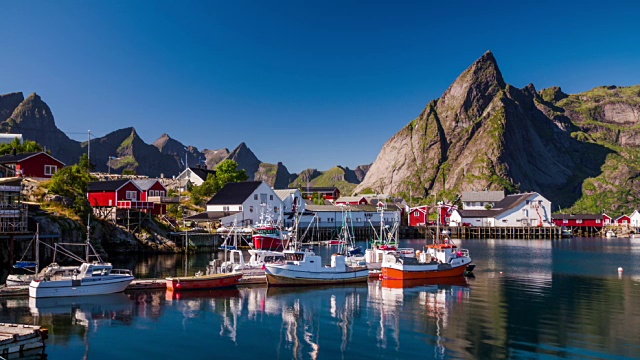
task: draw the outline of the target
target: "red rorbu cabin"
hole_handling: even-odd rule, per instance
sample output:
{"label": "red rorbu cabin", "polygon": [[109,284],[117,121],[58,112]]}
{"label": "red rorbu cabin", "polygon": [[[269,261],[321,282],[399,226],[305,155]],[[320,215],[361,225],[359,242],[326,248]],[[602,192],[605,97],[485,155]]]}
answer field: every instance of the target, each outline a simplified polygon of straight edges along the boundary
{"label": "red rorbu cabin", "polygon": [[[602,227],[606,224],[605,220],[606,214],[552,214],[553,222],[556,226],[575,227]],[[610,221],[610,217],[608,220]]]}
{"label": "red rorbu cabin", "polygon": [[88,195],[88,199],[92,207],[114,207],[123,209],[152,210],[154,206],[154,203],[142,200],[142,191],[135,183],[128,179],[120,179],[122,180],[100,181],[91,182],[89,186]]}
{"label": "red rorbu cabin", "polygon": [[425,226],[429,224],[429,206],[419,206],[410,210],[409,215],[409,226]]}
{"label": "red rorbu cabin", "polygon": [[15,170],[15,175],[21,177],[50,178],[61,169],[65,164],[45,152],[30,152],[32,153],[9,154],[0,156],[0,164],[12,169]]}
{"label": "red rorbu cabin", "polygon": [[168,189],[157,179],[134,179],[133,181],[141,191],[140,201],[152,202],[154,205],[151,213],[155,215],[162,215],[166,214],[166,204],[163,200],[167,200]]}

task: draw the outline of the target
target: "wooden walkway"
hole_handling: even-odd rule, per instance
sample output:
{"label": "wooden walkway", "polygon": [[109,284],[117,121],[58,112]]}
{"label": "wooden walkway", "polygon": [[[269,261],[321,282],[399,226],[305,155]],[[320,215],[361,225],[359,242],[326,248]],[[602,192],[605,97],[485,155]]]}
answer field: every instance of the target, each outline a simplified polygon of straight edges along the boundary
{"label": "wooden walkway", "polygon": [[18,324],[0,323],[0,350],[1,358],[8,358],[9,354],[21,354],[26,351],[34,349],[43,348],[45,346],[44,342],[48,337],[48,329],[38,326]]}

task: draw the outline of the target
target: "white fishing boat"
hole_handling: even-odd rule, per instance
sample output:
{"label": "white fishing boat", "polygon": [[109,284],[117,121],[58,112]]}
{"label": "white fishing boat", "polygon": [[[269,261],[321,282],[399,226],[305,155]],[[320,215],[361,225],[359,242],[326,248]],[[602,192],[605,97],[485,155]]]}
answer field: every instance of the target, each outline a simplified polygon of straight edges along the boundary
{"label": "white fishing boat", "polygon": [[[113,269],[112,264],[102,260],[89,241],[89,233],[85,243],[63,243],[55,244],[53,258],[53,262],[41,270],[31,282],[29,286],[29,296],[35,298],[58,297],[89,295],[99,295],[116,293],[124,291],[134,278],[129,269]],[[80,262],[80,266],[61,266],[55,262],[58,251],[63,254]],[[79,257],[63,246],[85,246],[85,260]]]}
{"label": "white fishing boat", "polygon": [[283,264],[266,264],[265,269],[268,285],[274,286],[311,285],[342,284],[360,282],[366,282],[369,276],[369,271],[366,266],[351,266],[347,265],[346,260],[347,256],[339,254],[333,254],[331,258],[331,265],[322,266],[322,258],[311,251],[306,251],[286,250],[284,253],[285,260]]}
{"label": "white fishing boat", "polygon": [[612,230],[608,230],[605,234],[606,238],[616,238],[617,236],[617,234]]}
{"label": "white fishing boat", "polygon": [[[39,238],[39,224],[36,224],[37,228],[36,233],[34,237],[27,247],[21,259],[14,264],[13,268],[24,273],[9,274],[5,282],[6,286],[28,286],[38,272],[39,271],[38,264]],[[30,251],[31,247],[35,242],[34,251],[36,254],[36,260],[33,261],[25,260],[25,255]]]}

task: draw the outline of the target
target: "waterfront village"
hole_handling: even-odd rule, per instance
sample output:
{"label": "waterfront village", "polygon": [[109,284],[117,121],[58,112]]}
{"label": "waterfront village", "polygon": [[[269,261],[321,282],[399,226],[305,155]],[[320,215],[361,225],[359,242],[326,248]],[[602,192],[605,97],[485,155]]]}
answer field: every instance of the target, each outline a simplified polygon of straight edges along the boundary
{"label": "waterfront village", "polygon": [[[165,289],[169,292],[257,285],[280,286],[347,284],[367,281],[372,278],[381,279],[384,286],[400,286],[393,282],[410,282],[471,276],[474,268],[469,250],[458,248],[453,238],[556,238],[575,235],[613,236],[633,233],[640,222],[639,212],[613,219],[605,214],[578,215],[552,214],[552,202],[535,192],[508,194],[502,191],[474,191],[461,193],[461,207],[441,202],[433,205],[411,207],[405,199],[380,194],[342,195],[337,187],[274,189],[263,181],[226,182],[206,203],[205,211],[183,214],[181,221],[168,215],[168,207],[181,205],[189,188],[201,185],[216,172],[200,167],[188,167],[172,179],[104,174],[93,174],[101,180],[89,182],[86,196],[95,217],[132,232],[139,231],[143,218],[169,224],[178,240],[184,234],[183,250],[191,249],[193,238],[204,238],[213,245],[214,252],[224,250],[224,260],[212,259],[205,272],[162,279],[136,279],[130,269],[117,269],[102,259],[91,244],[88,224],[84,259],[69,251],[63,254],[80,262],[80,266],[64,266],[55,262],[58,246],[52,247],[54,262],[40,268],[39,233],[31,252],[36,261],[17,261],[15,241],[32,233],[28,220],[29,207],[42,205],[25,200],[25,188],[33,189],[36,182],[50,180],[65,165],[46,152],[0,155],[0,234],[9,248],[8,261],[18,269],[36,268],[31,274],[9,274],[0,296],[28,295],[32,298],[68,297],[109,294],[138,289]],[[48,331],[40,327],[14,326],[0,332],[6,339],[0,350],[6,354],[32,347],[43,347]],[[306,243],[337,247],[328,265],[311,249],[300,246],[311,228],[313,234]],[[429,240],[423,250],[401,247],[399,239],[423,237]],[[369,240],[366,250],[356,245],[356,241]],[[244,243],[238,241],[238,235],[250,239]]]}

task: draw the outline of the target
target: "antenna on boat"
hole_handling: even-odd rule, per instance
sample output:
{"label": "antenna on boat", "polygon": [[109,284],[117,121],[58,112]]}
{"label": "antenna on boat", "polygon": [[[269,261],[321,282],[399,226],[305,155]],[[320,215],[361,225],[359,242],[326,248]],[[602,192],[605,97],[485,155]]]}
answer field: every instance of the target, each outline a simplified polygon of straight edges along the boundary
{"label": "antenna on boat", "polygon": [[35,260],[36,264],[35,269],[35,274],[38,274],[39,270],[39,223],[36,223],[36,234],[35,253]]}
{"label": "antenna on boat", "polygon": [[89,255],[90,237],[90,214],[88,214],[87,225],[87,235],[86,239],[85,256],[86,262],[89,262]]}

